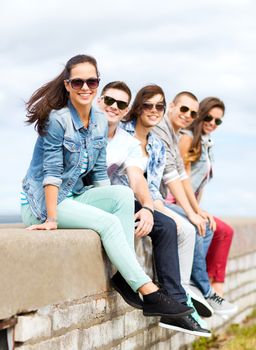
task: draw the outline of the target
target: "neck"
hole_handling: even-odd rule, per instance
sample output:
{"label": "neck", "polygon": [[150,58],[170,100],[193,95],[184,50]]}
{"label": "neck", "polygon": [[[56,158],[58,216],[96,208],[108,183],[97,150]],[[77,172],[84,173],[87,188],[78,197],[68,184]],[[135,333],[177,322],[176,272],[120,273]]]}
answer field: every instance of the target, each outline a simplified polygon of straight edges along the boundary
{"label": "neck", "polygon": [[109,124],[108,127],[108,139],[112,139],[115,135],[118,125],[119,124]]}
{"label": "neck", "polygon": [[178,133],[180,129],[181,128],[177,127],[172,121],[170,113],[169,116],[169,122],[172,127],[172,129],[173,129],[175,134],[179,134]]}
{"label": "neck", "polygon": [[78,105],[72,101],[71,101],[77,112],[81,120],[86,128],[88,127],[90,117],[91,105],[91,104],[86,105],[84,106]]}
{"label": "neck", "polygon": [[140,119],[138,119],[136,124],[135,133],[135,137],[141,141],[143,145],[144,144],[147,143],[147,137],[149,133],[152,128],[145,127],[140,123]]}

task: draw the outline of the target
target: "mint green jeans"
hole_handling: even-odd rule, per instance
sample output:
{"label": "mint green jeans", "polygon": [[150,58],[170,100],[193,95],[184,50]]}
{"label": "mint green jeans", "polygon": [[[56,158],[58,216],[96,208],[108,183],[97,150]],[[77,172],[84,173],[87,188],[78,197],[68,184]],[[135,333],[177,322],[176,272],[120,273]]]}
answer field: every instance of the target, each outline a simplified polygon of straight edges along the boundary
{"label": "mint green jeans", "polygon": [[[80,228],[91,229],[97,232],[100,237],[105,250],[110,260],[134,291],[137,291],[139,287],[152,280],[147,276],[137,261],[134,249],[134,197],[133,193],[129,187],[116,185],[116,186],[97,187],[89,190],[78,196],[69,197],[64,200],[57,206],[58,224],[58,228]],[[29,205],[22,205],[21,210],[22,220],[26,226],[40,223],[36,218],[32,212]]]}

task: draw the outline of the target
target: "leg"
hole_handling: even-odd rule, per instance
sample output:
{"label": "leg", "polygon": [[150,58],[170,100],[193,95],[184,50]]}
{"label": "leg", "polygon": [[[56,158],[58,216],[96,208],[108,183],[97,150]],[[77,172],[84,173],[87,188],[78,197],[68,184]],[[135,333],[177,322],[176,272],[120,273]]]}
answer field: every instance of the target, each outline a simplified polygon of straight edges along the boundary
{"label": "leg", "polygon": [[[211,292],[211,287],[210,282],[207,271],[206,264],[206,255],[210,244],[212,239],[213,234],[209,227],[207,223],[206,229],[206,233],[204,237],[200,236],[196,227],[196,237],[194,253],[194,257],[191,277],[193,281],[196,285],[201,291],[205,297],[209,296]],[[184,217],[187,218],[185,213],[183,209],[176,205],[171,205],[170,208]]]}
{"label": "leg", "polygon": [[[157,275],[159,281],[164,287],[171,296],[176,300],[180,302],[186,301],[186,295],[184,290],[180,282],[180,274],[178,253],[177,242],[177,236],[176,225],[172,219],[165,215],[155,210],[154,215],[154,225],[152,230],[149,235],[152,239],[153,251]],[[135,211],[137,212],[141,207],[139,203],[135,201]]]}
{"label": "leg", "polygon": [[[132,245],[134,234],[133,218],[134,214],[134,204],[133,193],[128,187],[120,186],[108,186],[97,188],[86,191],[83,195],[69,198],[67,198],[59,204],[57,208],[58,220],[58,228],[87,228],[96,231],[99,235],[105,250],[110,260],[117,268],[134,291],[152,280],[146,275],[137,261],[134,250],[129,245],[127,241],[128,234],[131,236],[130,241],[130,245]],[[110,212],[117,212],[121,215],[125,212],[121,221],[117,216]],[[109,212],[102,210],[100,206],[107,208]],[[125,232],[122,225],[128,224]],[[91,205],[91,202],[99,207]],[[132,224],[127,223],[130,220]]]}
{"label": "leg", "polygon": [[[194,255],[194,251],[196,232],[195,228],[187,219],[173,211],[174,216],[173,218],[177,224],[178,238],[178,245],[179,263],[180,267],[181,283],[185,290],[189,289],[190,280],[191,276],[193,261]],[[173,210],[168,206],[167,204],[168,209]]]}
{"label": "leg", "polygon": [[228,256],[233,236],[233,230],[230,226],[219,219],[215,217],[215,219],[217,226],[215,233],[214,231],[213,239],[211,243],[206,257],[208,274],[212,282],[212,286],[215,291],[221,296],[223,295],[223,286],[225,278],[225,273]]}

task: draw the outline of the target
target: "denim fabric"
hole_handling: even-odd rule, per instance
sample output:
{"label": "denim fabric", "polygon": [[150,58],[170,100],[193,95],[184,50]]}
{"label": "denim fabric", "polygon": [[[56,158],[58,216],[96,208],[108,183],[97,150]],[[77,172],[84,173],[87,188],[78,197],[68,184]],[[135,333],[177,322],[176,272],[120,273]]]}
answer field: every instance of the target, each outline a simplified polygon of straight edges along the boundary
{"label": "denim fabric", "polygon": [[[206,256],[211,242],[213,237],[213,232],[210,228],[208,224],[206,226],[206,233],[204,237],[200,236],[196,227],[196,239],[194,251],[194,257],[192,269],[191,279],[195,284],[201,291],[206,298],[210,295],[211,289],[210,281],[208,276],[206,262]],[[168,204],[167,206],[185,218],[187,218],[186,214],[182,208],[174,204]]]}
{"label": "denim fabric", "polygon": [[[107,129],[107,122],[105,117],[101,112],[91,109],[89,125],[86,129],[72,104],[69,102],[68,106],[59,110],[54,110],[50,113],[47,125],[46,135],[38,137],[34,150],[32,160],[27,173],[23,181],[23,190],[25,193],[32,211],[38,220],[44,221],[46,217],[44,190],[43,186],[50,184],[59,187],[58,198],[58,204],[66,198],[67,194],[71,191],[75,194],[80,194],[93,185],[103,185],[110,184],[107,174],[106,159]],[[85,173],[81,177],[80,175],[83,159],[84,148],[88,154],[88,167]],[[88,187],[84,186],[84,176],[87,176],[88,183]]]}
{"label": "denim fabric", "polygon": [[[146,147],[149,157],[149,161],[147,165],[147,180],[149,189],[153,200],[164,200],[159,190],[164,169],[166,157],[165,156],[165,149],[164,145],[160,139],[152,133],[149,133],[148,138],[148,142]],[[134,137],[134,133],[135,135],[136,120],[132,120],[132,121],[120,124],[121,127]]]}
{"label": "denim fabric", "polygon": [[[154,225],[149,235],[151,238],[152,242],[155,267],[158,280],[161,285],[166,291],[168,295],[173,297],[176,301],[183,302],[187,300],[186,293],[181,284],[179,261],[178,253],[177,230],[175,222],[169,217],[157,211],[154,211]],[[135,200],[135,213],[141,209],[141,205]]]}

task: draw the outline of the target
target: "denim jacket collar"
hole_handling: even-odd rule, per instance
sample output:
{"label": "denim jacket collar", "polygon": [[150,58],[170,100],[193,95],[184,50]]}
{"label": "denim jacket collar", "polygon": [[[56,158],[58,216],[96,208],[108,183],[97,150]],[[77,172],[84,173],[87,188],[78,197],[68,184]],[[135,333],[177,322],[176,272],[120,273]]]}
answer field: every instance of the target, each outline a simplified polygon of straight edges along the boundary
{"label": "denim jacket collar", "polygon": [[[79,116],[77,111],[70,100],[68,100],[68,107],[71,113],[71,116],[74,126],[75,129],[78,130],[84,127],[83,123],[80,117]],[[97,126],[96,122],[95,111],[93,107],[92,107],[90,112],[90,116],[88,128],[89,129],[93,128]]]}

